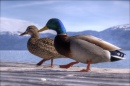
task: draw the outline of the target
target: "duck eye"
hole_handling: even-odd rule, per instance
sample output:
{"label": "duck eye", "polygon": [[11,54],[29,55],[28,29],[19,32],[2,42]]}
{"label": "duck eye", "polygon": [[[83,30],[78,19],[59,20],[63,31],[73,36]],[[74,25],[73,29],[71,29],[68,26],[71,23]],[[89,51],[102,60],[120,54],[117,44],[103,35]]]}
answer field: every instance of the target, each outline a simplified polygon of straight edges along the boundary
{"label": "duck eye", "polygon": [[28,27],[27,30],[33,29],[32,28],[32,27]]}
{"label": "duck eye", "polygon": [[26,31],[29,31],[30,27],[29,29],[28,27]]}

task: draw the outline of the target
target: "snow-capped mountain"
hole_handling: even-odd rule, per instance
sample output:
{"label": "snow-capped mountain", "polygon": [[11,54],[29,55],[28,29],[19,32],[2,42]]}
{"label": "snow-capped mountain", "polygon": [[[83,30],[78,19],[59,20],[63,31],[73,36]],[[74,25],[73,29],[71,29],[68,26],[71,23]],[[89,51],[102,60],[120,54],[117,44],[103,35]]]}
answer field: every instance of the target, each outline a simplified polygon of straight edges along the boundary
{"label": "snow-capped mountain", "polygon": [[107,29],[115,30],[118,29],[126,30],[130,30],[130,24],[124,24],[126,25],[122,25],[114,26]]}
{"label": "snow-capped mountain", "polygon": [[[130,50],[130,40],[129,42],[130,38],[130,24],[126,24],[124,25],[120,25],[112,27],[109,28],[99,32],[95,31],[88,30],[80,32],[68,32],[69,37],[70,36],[74,35],[78,35],[87,34],[95,36],[100,38],[117,46],[122,47],[120,48],[127,50],[125,49]],[[0,32],[0,50],[23,50],[27,49],[26,44],[27,46],[27,40],[28,40],[30,36],[19,36],[20,33],[18,32]],[[55,36],[55,34],[47,33],[43,33],[39,36],[43,37],[47,37],[54,38]]]}

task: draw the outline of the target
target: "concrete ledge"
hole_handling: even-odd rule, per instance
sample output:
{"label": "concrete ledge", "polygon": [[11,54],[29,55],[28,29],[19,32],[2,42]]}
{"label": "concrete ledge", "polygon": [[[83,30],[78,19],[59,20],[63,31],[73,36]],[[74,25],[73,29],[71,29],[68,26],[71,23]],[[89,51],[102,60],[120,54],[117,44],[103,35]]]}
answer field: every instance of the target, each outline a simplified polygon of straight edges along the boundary
{"label": "concrete ledge", "polygon": [[0,63],[1,69],[0,67],[1,75],[1,86],[130,86],[130,69],[120,69],[102,68],[92,68],[90,72],[75,72],[85,68],[83,67],[72,67],[68,69],[62,69],[55,65],[54,68],[50,68],[49,65],[44,65],[37,67],[36,66],[34,63],[27,63],[9,62],[2,62]]}

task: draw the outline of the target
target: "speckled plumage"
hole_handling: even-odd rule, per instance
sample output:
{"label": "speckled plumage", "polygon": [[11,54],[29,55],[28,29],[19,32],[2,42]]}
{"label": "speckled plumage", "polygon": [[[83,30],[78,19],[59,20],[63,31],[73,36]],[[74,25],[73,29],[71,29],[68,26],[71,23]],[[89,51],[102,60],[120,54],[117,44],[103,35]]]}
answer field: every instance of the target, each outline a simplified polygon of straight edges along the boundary
{"label": "speckled plumage", "polygon": [[54,44],[52,39],[48,38],[34,39],[36,38],[30,38],[28,41],[27,45],[28,49],[31,53],[43,58],[46,59],[58,58],[63,57],[62,55],[58,54],[54,47]]}
{"label": "speckled plumage", "polygon": [[[57,58],[66,57],[62,55],[57,52],[54,47],[54,43],[53,39],[47,38],[40,38],[39,35],[37,27],[32,25],[33,26],[28,26],[26,31],[25,32],[21,34],[21,36],[26,34],[30,34],[31,36],[28,41],[27,43],[27,47],[30,53],[31,53],[44,59],[43,63],[45,61],[48,60]],[[40,63],[36,64],[38,65],[41,65],[42,63],[43,62]]]}

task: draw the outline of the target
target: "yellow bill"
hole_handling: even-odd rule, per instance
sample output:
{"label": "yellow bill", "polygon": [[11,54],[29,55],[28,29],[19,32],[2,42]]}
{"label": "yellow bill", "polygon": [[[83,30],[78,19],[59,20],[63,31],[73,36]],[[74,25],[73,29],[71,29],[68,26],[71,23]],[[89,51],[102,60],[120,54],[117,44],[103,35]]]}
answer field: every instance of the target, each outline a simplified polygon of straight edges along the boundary
{"label": "yellow bill", "polygon": [[46,26],[42,28],[37,32],[41,32],[45,30],[48,30],[48,27]]}

